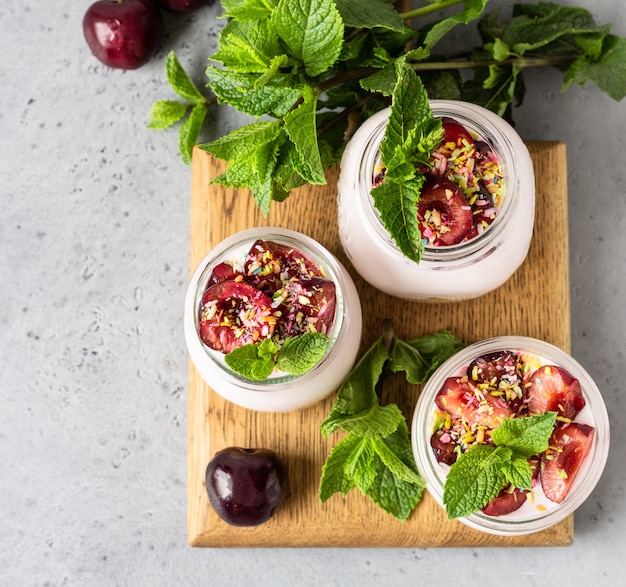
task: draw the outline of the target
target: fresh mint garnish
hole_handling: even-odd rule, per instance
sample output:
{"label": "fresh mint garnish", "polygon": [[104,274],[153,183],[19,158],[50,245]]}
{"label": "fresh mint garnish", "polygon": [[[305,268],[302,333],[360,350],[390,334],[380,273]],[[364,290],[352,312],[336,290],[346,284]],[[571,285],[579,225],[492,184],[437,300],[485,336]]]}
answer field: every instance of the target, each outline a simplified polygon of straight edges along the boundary
{"label": "fresh mint garnish", "polygon": [[324,184],[325,180],[323,167],[316,135],[316,119],[317,97],[308,86],[304,87],[302,103],[296,108],[292,110],[284,117],[285,129],[299,156],[301,162],[299,166],[300,173],[309,184]]}
{"label": "fresh mint garnish", "polygon": [[444,484],[443,502],[449,519],[468,516],[484,507],[509,483],[516,488],[529,491],[532,487],[532,470],[527,459],[546,450],[557,416],[556,412],[547,412],[540,415],[518,418],[509,418],[503,421],[502,425],[492,431],[491,436],[494,444],[476,444],[460,455],[451,467]]}
{"label": "fresh mint garnish", "polygon": [[416,262],[420,260],[423,250],[418,218],[418,205],[421,188],[426,178],[415,167],[426,164],[435,148],[439,145],[443,137],[442,122],[434,117],[430,108],[426,91],[421,81],[412,69],[399,59],[396,65],[397,81],[393,92],[389,119],[385,131],[384,138],[380,146],[382,165],[385,170],[384,182],[371,190],[374,204],[385,227],[405,256]]}
{"label": "fresh mint garnish", "polygon": [[339,56],[343,45],[344,23],[333,0],[280,0],[273,11],[271,17],[271,24],[295,61],[303,65],[307,76],[314,77],[326,72],[335,62]]}
{"label": "fresh mint garnish", "polygon": [[[226,22],[220,33],[219,46],[205,72],[207,88],[192,82],[172,52],[166,59],[166,76],[180,100],[164,99],[153,105],[149,126],[158,130],[181,123],[179,142],[182,161],[190,163],[193,148],[207,122],[206,112],[218,102],[250,115],[274,120],[281,132],[272,143],[246,143],[252,135],[239,141],[240,151],[230,153],[228,174],[221,179],[233,187],[250,188],[257,203],[266,214],[272,202],[285,200],[293,189],[307,183],[323,183],[324,171],[340,161],[346,140],[360,123],[385,106],[396,88],[399,93],[408,79],[407,69],[415,72],[432,99],[461,99],[479,104],[512,121],[513,107],[522,103],[526,89],[524,71],[530,67],[550,67],[562,77],[564,91],[573,84],[593,83],[618,102],[626,96],[626,39],[610,34],[610,25],[597,25],[588,10],[549,2],[514,4],[508,16],[487,9],[488,0],[430,0],[420,7],[400,15],[392,2],[381,0],[222,0]],[[412,208],[418,196],[419,179],[413,177],[406,149],[415,137],[403,135],[388,155],[387,176],[396,178],[400,193],[394,197],[388,185],[377,193],[381,214],[408,257],[418,260],[421,254]],[[483,44],[477,47],[450,42],[454,55],[440,55],[440,41],[450,37],[458,26],[475,25]],[[409,92],[401,102],[410,117]],[[211,153],[213,142],[204,149]],[[382,205],[390,197],[392,204]]]}
{"label": "fresh mint garnish", "polygon": [[166,100],[158,101],[151,107],[149,128],[158,129],[167,128],[182,120],[181,128],[179,134],[179,148],[181,157],[187,165],[191,162],[192,152],[202,128],[210,105],[214,100],[206,99],[187,75],[174,53],[170,52],[166,59],[166,73],[168,81],[174,90],[185,102]]}
{"label": "fresh mint garnish", "polygon": [[509,447],[522,457],[529,457],[544,452],[548,447],[548,441],[553,431],[556,417],[556,412],[547,412],[543,414],[524,418],[507,418],[499,427],[492,431],[491,437],[496,445]]}
{"label": "fresh mint garnish", "polygon": [[384,335],[374,343],[358,362],[342,384],[329,414],[321,425],[322,433],[325,437],[340,429],[348,435],[334,447],[323,466],[319,489],[319,499],[324,502],[337,492],[344,494],[356,488],[369,497],[382,509],[401,520],[406,520],[421,498],[425,486],[417,471],[411,447],[406,419],[396,404],[380,405],[377,389],[385,373],[403,371],[416,383],[423,383],[435,368],[463,346],[449,332],[444,331],[408,341],[400,341],[387,326]]}
{"label": "fresh mint garnish", "polygon": [[302,375],[307,372],[321,360],[326,353],[330,340],[327,336],[322,333],[312,332],[303,334],[298,336],[287,338],[280,349],[276,358],[276,364],[279,369],[292,375]]}
{"label": "fresh mint garnish", "polygon": [[233,371],[250,380],[256,381],[265,380],[273,373],[275,368],[291,375],[297,376],[305,374],[321,360],[326,353],[330,340],[327,336],[321,333],[304,333],[304,334],[287,338],[280,347],[270,338],[265,338],[260,343],[246,344],[234,349],[229,353],[225,355],[225,362]]}
{"label": "fresh mint garnish", "polygon": [[512,458],[512,452],[510,448],[479,444],[459,456],[449,471],[444,488],[443,502],[449,519],[466,516],[478,510],[495,498],[506,483],[504,468]]}
{"label": "fresh mint garnish", "polygon": [[267,379],[273,371],[275,366],[275,356],[280,348],[271,339],[267,338],[258,343],[243,345],[234,349],[224,357],[227,365],[235,372],[250,380],[257,381]]}

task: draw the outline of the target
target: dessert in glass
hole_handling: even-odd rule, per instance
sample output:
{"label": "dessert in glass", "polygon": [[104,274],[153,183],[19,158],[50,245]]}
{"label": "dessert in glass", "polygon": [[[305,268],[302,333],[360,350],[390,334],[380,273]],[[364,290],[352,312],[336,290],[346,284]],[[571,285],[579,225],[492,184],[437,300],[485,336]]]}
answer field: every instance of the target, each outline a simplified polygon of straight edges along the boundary
{"label": "dessert in glass", "polygon": [[[599,389],[585,369],[568,354],[554,346],[533,338],[517,336],[491,338],[468,346],[441,365],[426,384],[416,404],[411,431],[413,450],[417,465],[430,493],[449,515],[450,502],[458,497],[445,485],[453,470],[470,451],[481,450],[491,458],[496,458],[496,447],[507,445],[496,431],[504,425],[522,426],[547,415],[551,418],[545,433],[545,444],[540,452],[515,456],[515,443],[520,442],[516,433],[509,436],[506,458],[517,458],[527,462],[511,461],[528,470],[529,487],[520,488],[508,478],[498,480],[492,488],[480,488],[493,497],[458,520],[473,528],[497,535],[519,535],[543,530],[561,521],[578,508],[590,495],[601,476],[607,459],[609,446],[609,425],[607,411]],[[474,491],[471,483],[466,490],[468,496]],[[535,433],[531,428],[523,434]]]}
{"label": "dessert in glass", "polygon": [[287,229],[271,227],[244,230],[224,240],[211,250],[195,270],[188,288],[185,304],[184,329],[189,355],[200,375],[212,389],[226,399],[245,408],[261,411],[287,411],[302,408],[321,400],[337,389],[352,367],[360,346],[362,319],[359,297],[351,277],[338,260],[320,244],[306,235]]}
{"label": "dessert in glass", "polygon": [[431,100],[432,115],[442,120],[444,134],[442,142],[432,155],[427,166],[419,170],[426,177],[418,205],[418,220],[425,251],[418,263],[409,259],[400,250],[385,228],[371,196],[371,189],[384,181],[385,170],[381,166],[380,145],[384,138],[390,109],[383,110],[366,120],[350,140],[342,158],[338,189],[338,218],[340,239],[347,254],[358,273],[377,289],[397,297],[420,300],[462,300],[481,296],[504,284],[527,257],[534,225],[535,185],[533,166],[528,149],[513,128],[499,116],[479,106],[459,101]]}

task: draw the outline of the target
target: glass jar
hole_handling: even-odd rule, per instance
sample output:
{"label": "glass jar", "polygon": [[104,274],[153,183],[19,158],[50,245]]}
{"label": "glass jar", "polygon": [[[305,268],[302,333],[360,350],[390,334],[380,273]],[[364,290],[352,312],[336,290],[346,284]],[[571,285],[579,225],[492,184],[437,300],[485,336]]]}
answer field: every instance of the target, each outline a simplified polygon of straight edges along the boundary
{"label": "glass jar", "polygon": [[[302,408],[323,399],[338,388],[353,366],[359,350],[362,327],[361,305],[353,280],[338,260],[320,244],[306,235],[287,229],[271,227],[244,230],[222,241],[209,252],[194,272],[187,290],[184,317],[184,332],[189,355],[202,378],[213,390],[226,399],[245,408],[268,412],[281,412]],[[335,317],[329,335],[330,342],[322,359],[305,374],[298,376],[276,371],[267,379],[260,381],[249,380],[231,370],[225,362],[223,353],[209,348],[200,337],[199,326],[203,295],[207,288],[215,267],[223,261],[243,260],[253,243],[259,239],[295,249],[324,270],[325,276],[334,282],[336,299]]]}
{"label": "glass jar", "polygon": [[528,149],[513,128],[499,116],[479,106],[459,101],[433,100],[429,103],[435,116],[452,118],[466,128],[473,136],[485,141],[497,156],[504,171],[506,190],[503,204],[491,225],[477,236],[459,244],[444,246],[426,246],[419,265],[405,257],[384,227],[371,197],[373,171],[379,159],[379,147],[383,139],[390,110],[386,109],[367,119],[350,140],[343,155],[338,186],[338,220],[341,243],[357,272],[374,287],[393,296],[419,300],[459,300],[477,297],[492,291],[507,281],[525,259],[530,245],[534,223],[535,185],[533,166]]}
{"label": "glass jar", "polygon": [[443,507],[444,484],[450,467],[438,461],[431,446],[431,437],[435,429],[438,416],[434,399],[449,377],[459,377],[466,373],[468,365],[477,357],[503,350],[513,351],[520,354],[533,369],[545,365],[553,365],[566,370],[578,381],[585,401],[584,408],[573,418],[573,422],[595,427],[591,448],[562,502],[558,503],[549,500],[543,492],[539,480],[532,490],[529,497],[519,509],[505,515],[491,516],[479,511],[458,520],[472,528],[496,535],[521,535],[543,530],[561,521],[574,512],[589,496],[600,479],[608,457],[609,445],[609,424],[607,410],[598,387],[582,366],[568,354],[553,345],[533,338],[517,336],[503,336],[485,340],[468,346],[443,363],[433,374],[424,387],[416,404],[411,426],[412,448],[418,469],[426,483],[426,487],[437,503]]}

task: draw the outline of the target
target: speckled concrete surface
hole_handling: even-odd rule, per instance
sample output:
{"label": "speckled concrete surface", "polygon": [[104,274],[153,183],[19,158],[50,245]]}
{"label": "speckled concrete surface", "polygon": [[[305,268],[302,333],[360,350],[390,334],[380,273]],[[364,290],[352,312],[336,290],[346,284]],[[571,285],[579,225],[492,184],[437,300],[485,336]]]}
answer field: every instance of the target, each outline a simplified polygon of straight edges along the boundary
{"label": "speckled concrete surface", "polygon": [[[134,72],[113,71],[97,63],[84,44],[80,21],[91,0],[65,4],[26,0],[0,6],[0,129],[0,357],[0,585],[345,585],[438,584],[453,571],[479,585],[568,585],[574,577],[579,584],[609,585],[622,578],[626,517],[624,503],[626,480],[625,433],[620,420],[624,407],[626,328],[625,103],[615,103],[591,86],[559,94],[559,75],[546,70],[527,76],[528,96],[516,115],[522,138],[566,141],[569,171],[573,353],[598,381],[612,417],[612,448],[605,473],[595,492],[576,514],[575,544],[571,547],[548,549],[360,550],[310,549],[191,549],[186,542],[186,354],[181,325],[182,304],[188,273],[190,170],[178,161],[175,133],[147,131],[147,111],[155,100],[171,96],[163,71],[164,57],[171,48],[200,81],[208,55],[216,49],[218,6],[209,7],[194,15],[170,18],[164,45],[152,63]],[[626,11],[622,0],[566,1],[591,9],[598,22],[612,22],[615,33],[626,35]],[[221,134],[239,122],[224,107],[211,114],[211,137]]]}

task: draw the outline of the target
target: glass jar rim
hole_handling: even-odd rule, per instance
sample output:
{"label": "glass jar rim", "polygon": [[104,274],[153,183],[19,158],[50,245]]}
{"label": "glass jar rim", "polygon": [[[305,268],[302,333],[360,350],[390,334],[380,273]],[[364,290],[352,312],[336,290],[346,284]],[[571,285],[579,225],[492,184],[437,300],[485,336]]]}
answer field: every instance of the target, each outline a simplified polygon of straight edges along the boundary
{"label": "glass jar rim", "polygon": [[566,369],[579,380],[583,393],[593,417],[595,432],[592,451],[587,457],[587,475],[577,477],[570,493],[563,503],[535,515],[520,519],[488,516],[479,511],[458,521],[476,529],[499,535],[521,535],[543,530],[561,521],[576,510],[590,495],[600,478],[608,457],[610,429],[607,410],[600,391],[588,372],[570,355],[554,345],[538,339],[522,336],[501,336],[488,339],[469,345],[444,362],[433,374],[425,385],[415,406],[411,428],[411,439],[414,456],[420,472],[425,478],[428,491],[438,503],[442,506],[444,477],[437,469],[436,460],[430,446],[430,432],[429,425],[435,396],[446,378],[457,373],[459,369],[478,356],[499,350],[523,351],[542,357]]}
{"label": "glass jar rim", "polygon": [[[504,233],[510,218],[514,216],[519,206],[520,182],[521,178],[520,163],[516,154],[516,148],[506,134],[510,132],[516,133],[508,123],[494,113],[482,107],[467,102],[450,100],[429,100],[431,108],[435,117],[450,117],[460,122],[486,142],[496,151],[505,172],[506,194],[502,207],[493,222],[480,234],[464,242],[454,245],[434,247],[426,244],[421,262],[436,263],[455,261],[478,254],[489,254],[489,250],[485,253],[485,249]],[[369,120],[368,130],[364,140],[366,145],[362,155],[359,173],[359,195],[366,217],[383,244],[397,253],[401,254],[399,249],[383,225],[370,193],[374,166],[385,131],[390,111],[390,107],[373,115]]]}
{"label": "glass jar rim", "polygon": [[[192,340],[197,351],[191,356],[201,357],[213,372],[218,373],[233,384],[250,391],[267,392],[280,391],[295,381],[304,381],[311,377],[331,363],[338,352],[345,314],[344,297],[345,286],[340,266],[334,256],[319,243],[306,235],[290,229],[272,226],[246,229],[228,237],[211,249],[199,264],[189,284],[185,316],[186,328],[189,334],[192,328],[194,333]],[[203,296],[214,268],[219,262],[236,258],[244,253],[245,245],[252,245],[258,238],[294,247],[322,266],[328,277],[335,284],[336,298],[335,318],[330,336],[330,343],[324,356],[308,371],[302,375],[281,374],[262,380],[251,380],[231,370],[225,363],[222,355],[206,346],[199,336],[199,315]]]}

